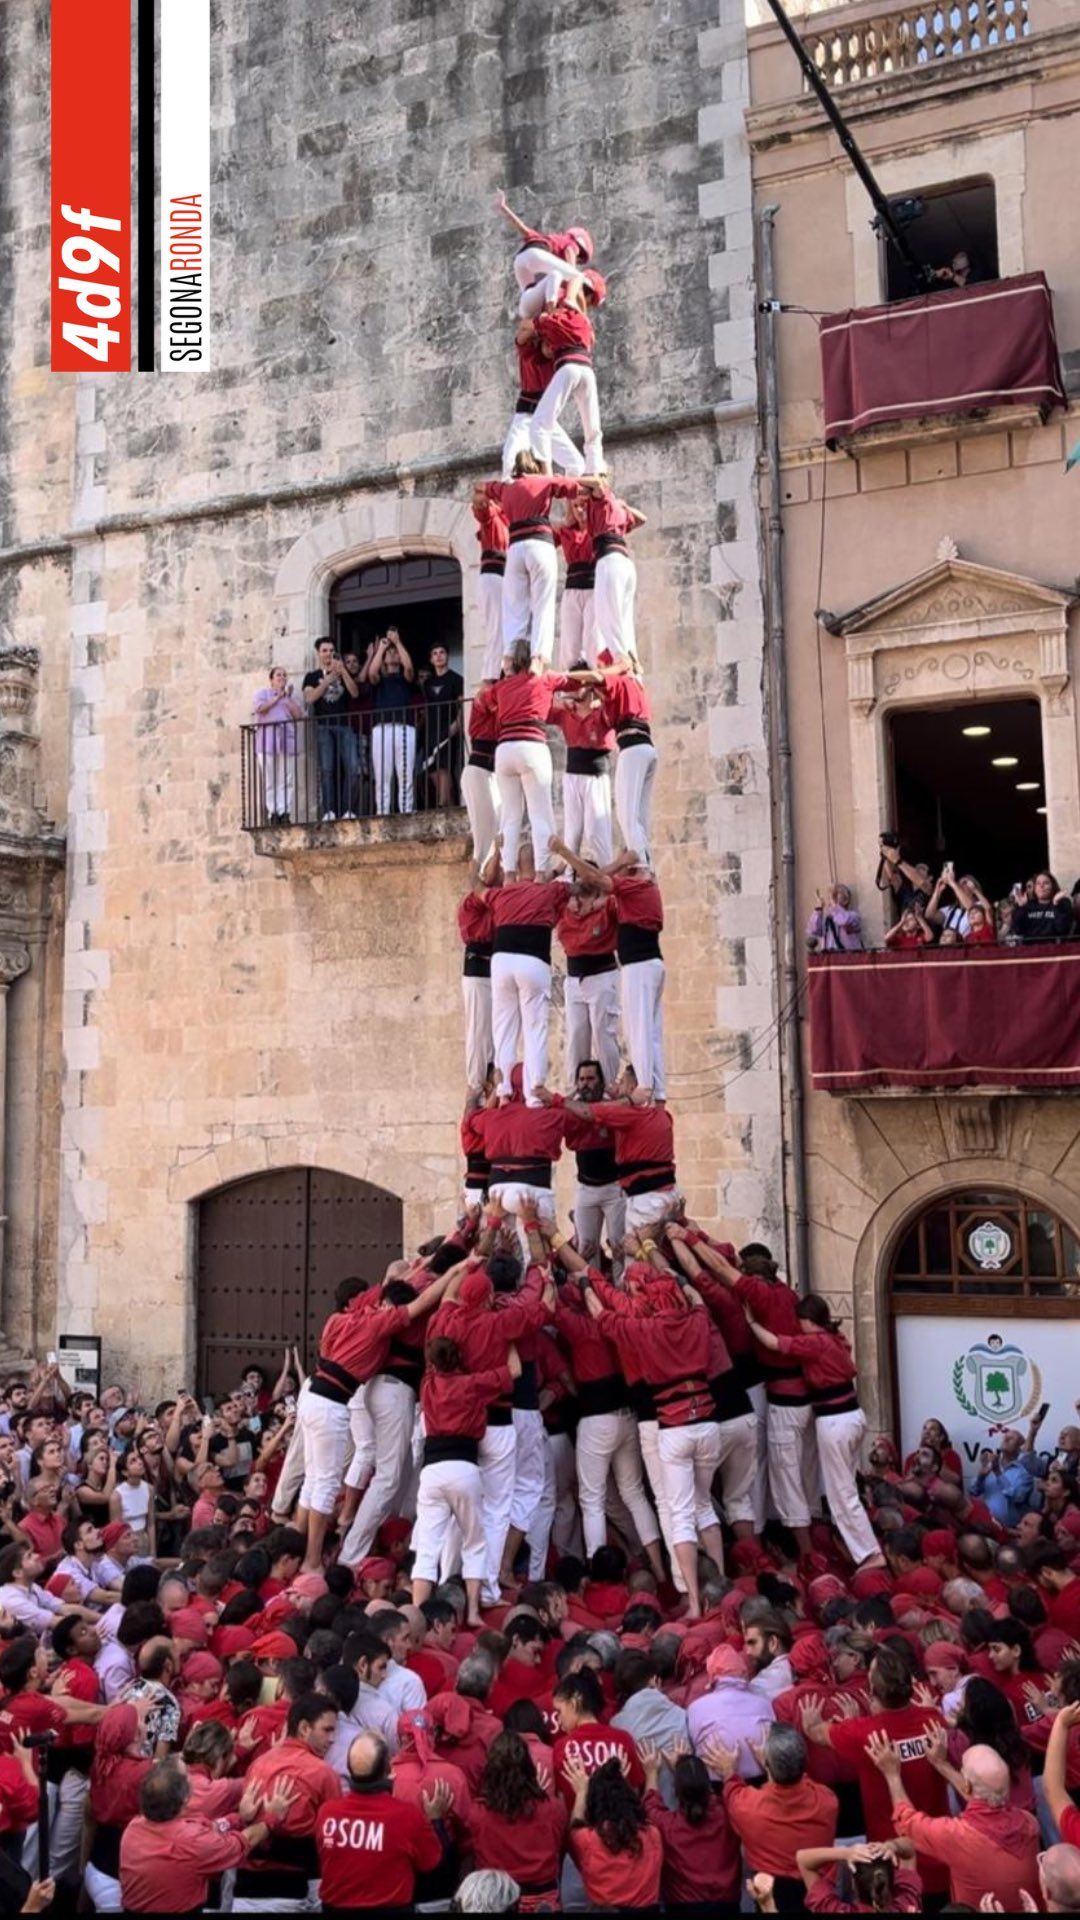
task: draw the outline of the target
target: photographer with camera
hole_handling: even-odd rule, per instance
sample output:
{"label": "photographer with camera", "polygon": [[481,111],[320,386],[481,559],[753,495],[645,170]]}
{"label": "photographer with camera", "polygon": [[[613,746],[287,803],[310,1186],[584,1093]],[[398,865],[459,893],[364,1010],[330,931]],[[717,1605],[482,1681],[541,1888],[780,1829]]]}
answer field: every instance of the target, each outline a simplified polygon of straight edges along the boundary
{"label": "photographer with camera", "polygon": [[[377,643],[367,673],[375,692],[371,744],[376,815],[385,816],[394,811],[405,815],[415,812],[415,771],[417,735],[415,720],[415,668],[396,627],[390,627]],[[395,774],[397,783],[397,806],[392,807],[392,790]]]}
{"label": "photographer with camera", "polygon": [[899,834],[888,830],[879,836],[880,859],[876,877],[878,891],[891,893],[899,914],[914,905],[924,910],[931,894],[932,882],[929,866],[924,862],[911,862],[902,847]]}
{"label": "photographer with camera", "polygon": [[354,819],[353,792],[359,765],[358,739],[349,722],[349,700],[357,698],[360,690],[329,637],[319,639],[316,648],[318,667],[305,675],[302,684],[302,694],[310,716],[317,724],[316,738],[319,764],[323,823],[333,823],[338,817]]}

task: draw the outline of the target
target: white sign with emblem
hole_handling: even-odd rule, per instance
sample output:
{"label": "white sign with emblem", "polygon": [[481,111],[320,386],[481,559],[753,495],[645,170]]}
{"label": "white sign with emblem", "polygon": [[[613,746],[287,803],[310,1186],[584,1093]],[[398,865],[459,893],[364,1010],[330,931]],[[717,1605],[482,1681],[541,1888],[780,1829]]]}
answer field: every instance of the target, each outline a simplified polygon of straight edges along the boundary
{"label": "white sign with emblem", "polygon": [[1076,1362],[1077,1342],[1070,1322],[1055,1319],[1021,1318],[997,1321],[975,1316],[910,1315],[896,1318],[896,1346],[901,1449],[905,1455],[917,1446],[923,1421],[934,1416],[942,1422],[968,1466],[974,1466],[981,1448],[995,1441],[990,1430],[1009,1425],[1024,1429],[1043,1401],[1050,1403],[1040,1440],[1052,1450],[1060,1427],[1076,1422],[1075,1405],[1080,1387]]}

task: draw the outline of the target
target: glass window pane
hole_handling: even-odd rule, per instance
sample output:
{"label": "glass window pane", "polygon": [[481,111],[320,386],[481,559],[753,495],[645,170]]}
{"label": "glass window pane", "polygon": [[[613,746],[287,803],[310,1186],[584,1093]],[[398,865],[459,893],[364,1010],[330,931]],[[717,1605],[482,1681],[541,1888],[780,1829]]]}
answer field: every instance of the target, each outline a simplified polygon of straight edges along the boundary
{"label": "glass window pane", "polygon": [[936,1210],[928,1215],[925,1224],[926,1258],[926,1272],[932,1274],[952,1274],[953,1264],[950,1216],[948,1211]]}
{"label": "glass window pane", "polygon": [[1028,1257],[1029,1270],[1032,1275],[1045,1276],[1053,1275],[1057,1268],[1057,1259],[1054,1217],[1047,1212],[1029,1209],[1027,1213]]}
{"label": "glass window pane", "polygon": [[918,1273],[919,1268],[918,1228],[916,1224],[907,1234],[901,1244],[894,1262],[894,1271],[897,1275]]}

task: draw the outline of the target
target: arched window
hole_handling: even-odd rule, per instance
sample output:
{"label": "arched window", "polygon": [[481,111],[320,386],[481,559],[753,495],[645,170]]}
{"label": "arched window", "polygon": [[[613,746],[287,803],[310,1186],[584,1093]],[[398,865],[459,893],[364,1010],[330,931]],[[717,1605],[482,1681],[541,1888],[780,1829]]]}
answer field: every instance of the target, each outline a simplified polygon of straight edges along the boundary
{"label": "arched window", "polygon": [[330,595],[331,633],[342,655],[354,650],[363,662],[369,643],[395,625],[418,673],[426,671],[430,647],[440,643],[449,651],[451,667],[463,674],[462,578],[458,561],[441,555],[415,554],[397,559],[371,562],[335,580]]}
{"label": "arched window", "polygon": [[933,1202],[906,1228],[894,1252],[888,1284],[894,1312],[956,1312],[961,1306],[992,1311],[1039,1312],[1039,1305],[1080,1300],[1080,1240],[1056,1213],[1016,1191],[989,1188],[958,1191]]}

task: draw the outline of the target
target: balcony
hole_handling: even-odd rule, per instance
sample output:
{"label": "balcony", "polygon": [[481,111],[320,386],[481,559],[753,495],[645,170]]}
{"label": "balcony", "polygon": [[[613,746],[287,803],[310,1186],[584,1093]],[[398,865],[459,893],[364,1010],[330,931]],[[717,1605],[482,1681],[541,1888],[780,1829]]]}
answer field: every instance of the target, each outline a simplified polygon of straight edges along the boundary
{"label": "balcony", "polygon": [[1080,941],[1054,946],[956,948],[809,956],[808,973],[812,1084],[816,1090],[833,1094],[944,1092],[975,1088],[1026,1093],[1075,1091],[1080,1085]]}
{"label": "balcony", "polygon": [[420,700],[408,707],[362,711],[331,721],[300,719],[245,725],[241,730],[241,797],[243,830],[252,835],[256,853],[282,860],[302,860],[306,872],[357,864],[452,863],[465,857],[469,825],[459,789],[466,749],[466,701],[452,706],[426,705]]}
{"label": "balcony", "polygon": [[1051,294],[1044,275],[1038,272],[822,317],[819,327],[826,443],[857,454],[887,430],[941,418],[976,418],[1001,408],[1022,409],[1044,420],[1053,408],[1067,405],[1056,340]]}
{"label": "balcony", "polygon": [[828,24],[817,31],[804,27],[804,39],[821,77],[833,89],[1018,43],[1030,33],[1027,0],[962,0],[962,4],[912,5],[889,11],[857,5],[842,13],[832,10]]}

